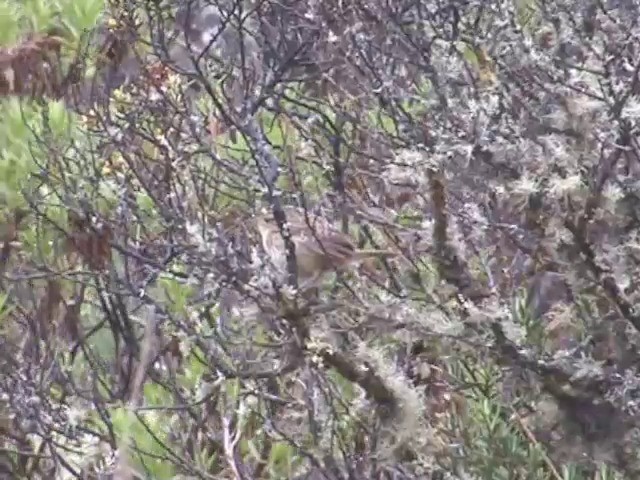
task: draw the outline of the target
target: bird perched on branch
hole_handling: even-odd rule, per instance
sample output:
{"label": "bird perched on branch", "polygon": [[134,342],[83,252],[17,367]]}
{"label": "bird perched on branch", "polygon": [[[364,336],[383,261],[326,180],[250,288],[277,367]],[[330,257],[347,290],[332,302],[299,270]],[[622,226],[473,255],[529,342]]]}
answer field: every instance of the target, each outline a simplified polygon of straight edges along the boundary
{"label": "bird perched on branch", "polygon": [[[295,252],[297,271],[300,287],[305,288],[315,285],[320,278],[326,273],[337,270],[342,270],[366,260],[374,258],[387,258],[397,256],[396,252],[386,250],[364,249],[357,249],[350,237],[336,229],[325,218],[308,213],[303,210],[293,207],[283,208],[286,219],[286,224],[291,240],[295,246]],[[287,253],[283,233],[280,229],[272,213],[256,216],[256,225],[259,232],[264,250],[275,267],[282,272],[287,272]]]}

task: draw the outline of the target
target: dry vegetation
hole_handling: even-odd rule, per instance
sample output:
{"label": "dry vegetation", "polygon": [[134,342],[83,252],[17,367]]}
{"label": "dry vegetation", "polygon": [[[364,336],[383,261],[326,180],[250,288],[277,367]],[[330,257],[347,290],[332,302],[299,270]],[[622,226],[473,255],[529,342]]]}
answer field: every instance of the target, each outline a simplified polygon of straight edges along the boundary
{"label": "dry vegetation", "polygon": [[[1,152],[0,195],[0,478],[167,479],[452,479],[603,480],[639,478],[640,208],[640,31],[638,2],[606,0],[335,0],[88,1],[32,2],[19,13],[17,38],[5,39],[8,26],[0,25]],[[304,281],[300,264],[311,251],[298,232],[322,242],[328,231],[341,252],[367,248],[392,252]],[[258,227],[264,215],[272,216],[280,257],[276,262]],[[304,213],[294,225],[291,206]]]}

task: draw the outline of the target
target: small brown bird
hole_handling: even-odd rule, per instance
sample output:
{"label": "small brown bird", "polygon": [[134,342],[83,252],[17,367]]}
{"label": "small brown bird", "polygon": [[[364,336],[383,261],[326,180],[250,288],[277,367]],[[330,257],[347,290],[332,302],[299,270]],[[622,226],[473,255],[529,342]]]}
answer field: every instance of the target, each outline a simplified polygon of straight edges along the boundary
{"label": "small brown bird", "polygon": [[[341,232],[334,227],[324,218],[311,214],[305,215],[303,210],[293,207],[283,207],[287,227],[295,247],[295,252],[300,288],[307,288],[314,285],[326,273],[337,270],[341,270],[368,259],[375,258],[389,258],[397,255],[394,251],[367,249],[357,249],[349,236]],[[286,259],[286,250],[283,236],[272,214],[256,216],[256,224],[262,240],[262,246],[276,268],[282,272],[287,272]]]}

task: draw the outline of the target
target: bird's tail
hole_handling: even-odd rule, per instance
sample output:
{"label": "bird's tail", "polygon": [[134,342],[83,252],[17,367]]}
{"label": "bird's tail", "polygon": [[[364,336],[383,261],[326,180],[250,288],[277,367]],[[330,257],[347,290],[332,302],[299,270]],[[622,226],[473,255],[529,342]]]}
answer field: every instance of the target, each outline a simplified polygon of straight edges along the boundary
{"label": "bird's tail", "polygon": [[361,260],[373,258],[392,258],[398,256],[398,252],[393,251],[389,250],[373,249],[363,249],[357,251],[355,256],[357,260]]}

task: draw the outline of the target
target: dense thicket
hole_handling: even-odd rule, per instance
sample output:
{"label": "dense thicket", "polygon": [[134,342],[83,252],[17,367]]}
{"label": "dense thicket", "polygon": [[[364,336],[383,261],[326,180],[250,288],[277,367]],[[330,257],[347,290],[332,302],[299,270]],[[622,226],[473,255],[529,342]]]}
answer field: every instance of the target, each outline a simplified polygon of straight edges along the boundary
{"label": "dense thicket", "polygon": [[[62,1],[0,4],[0,61],[1,128],[0,205],[0,471],[9,478],[458,479],[631,479],[640,476],[638,407],[640,147],[637,141],[640,85],[640,5],[634,1],[566,0],[376,0]],[[298,275],[306,251],[293,234],[292,205],[306,211],[307,242],[318,236],[316,217],[352,240],[344,247],[394,252],[326,275],[311,285]],[[275,263],[259,227],[264,216],[273,216],[282,256]]]}

